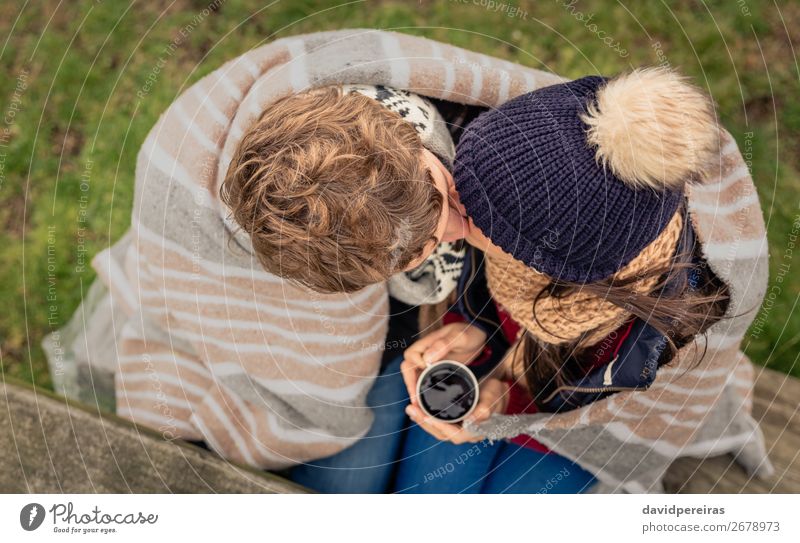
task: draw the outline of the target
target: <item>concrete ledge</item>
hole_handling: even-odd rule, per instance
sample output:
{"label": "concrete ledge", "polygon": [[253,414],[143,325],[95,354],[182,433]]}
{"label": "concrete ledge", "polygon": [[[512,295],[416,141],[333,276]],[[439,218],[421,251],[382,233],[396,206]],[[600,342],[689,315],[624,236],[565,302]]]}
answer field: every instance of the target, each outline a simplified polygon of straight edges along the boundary
{"label": "concrete ledge", "polygon": [[233,464],[202,448],[183,442],[167,442],[158,433],[111,414],[92,409],[27,385],[7,381],[0,384],[0,456],[3,460],[0,472],[0,492],[7,493],[300,493],[308,491],[276,475]]}

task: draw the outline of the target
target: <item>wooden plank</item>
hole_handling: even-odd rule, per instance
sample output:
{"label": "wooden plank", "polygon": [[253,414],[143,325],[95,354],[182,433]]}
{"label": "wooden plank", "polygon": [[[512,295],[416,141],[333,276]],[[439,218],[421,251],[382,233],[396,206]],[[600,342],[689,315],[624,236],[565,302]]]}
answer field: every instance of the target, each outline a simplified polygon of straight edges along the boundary
{"label": "wooden plank", "polygon": [[51,493],[60,492],[83,493],[299,493],[307,490],[275,475],[231,463],[204,449],[187,443],[166,440],[158,433],[107,413],[94,410],[29,386],[7,382],[0,384],[0,402],[3,412],[0,416],[0,456],[4,459],[0,477],[0,493]]}
{"label": "wooden plank", "polygon": [[704,459],[681,458],[672,465],[665,478],[665,490],[669,492],[696,493],[800,493],[800,380],[766,369],[758,369],[754,388],[753,407],[753,416],[759,423],[764,434],[769,456],[775,468],[775,475],[765,480],[751,478],[729,455]]}

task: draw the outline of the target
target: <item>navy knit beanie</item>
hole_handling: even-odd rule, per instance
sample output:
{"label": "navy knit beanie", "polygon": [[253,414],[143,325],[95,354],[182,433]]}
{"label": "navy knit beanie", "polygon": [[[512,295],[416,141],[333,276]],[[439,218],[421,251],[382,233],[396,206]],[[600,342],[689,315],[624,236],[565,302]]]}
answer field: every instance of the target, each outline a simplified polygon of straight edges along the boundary
{"label": "navy knit beanie", "polygon": [[[665,76],[680,87],[656,86],[652,95],[642,97],[621,84],[598,107],[597,96],[608,80],[594,76],[547,87],[518,97],[478,117],[466,129],[457,146],[454,179],[462,203],[477,227],[497,246],[534,269],[557,279],[585,283],[607,278],[623,268],[662,232],[683,200],[683,184],[708,156],[717,133],[710,129],[715,123],[709,101],[675,74],[661,70],[639,71],[662,85]],[[649,112],[656,111],[655,118],[643,123],[632,122],[623,136],[624,145],[609,123],[619,119],[605,117],[593,140],[607,147],[617,145],[620,149],[604,149],[605,153],[599,160],[598,145],[590,143],[590,128],[581,117],[594,108],[614,109],[612,100],[649,100]],[[675,143],[676,133],[660,130],[674,121],[675,109],[685,107],[700,119],[687,119],[682,126],[691,132],[691,150]],[[665,166],[662,185],[651,182],[663,172],[650,156],[645,157],[647,145],[663,150],[667,146],[678,147],[677,154],[660,153],[670,159],[684,162]],[[681,99],[681,92],[688,92],[693,100],[684,106],[673,102]],[[636,162],[638,156],[643,156],[641,167],[623,162]],[[623,109],[636,108],[637,104],[620,104]]]}

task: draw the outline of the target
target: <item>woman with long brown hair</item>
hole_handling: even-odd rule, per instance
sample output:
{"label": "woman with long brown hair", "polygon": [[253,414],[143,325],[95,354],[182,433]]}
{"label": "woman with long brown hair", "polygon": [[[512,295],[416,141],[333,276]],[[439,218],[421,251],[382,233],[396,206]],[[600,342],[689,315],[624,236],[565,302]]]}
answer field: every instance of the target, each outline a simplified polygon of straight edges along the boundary
{"label": "woman with long brown hair", "polygon": [[417,377],[426,364],[450,358],[470,365],[481,379],[480,402],[468,421],[474,425],[496,414],[560,413],[581,407],[621,391],[647,390],[660,368],[671,363],[676,352],[725,316],[729,289],[707,266],[686,205],[685,190],[689,183],[701,183],[718,150],[719,133],[710,99],[671,70],[640,70],[612,79],[588,77],[528,93],[480,116],[467,128],[458,145],[454,177],[465,216],[469,218],[468,254],[456,301],[442,320],[445,324],[408,348],[402,368],[413,402],[406,410],[416,425],[409,430],[397,481],[398,492],[582,492],[596,482],[591,473],[527,435],[491,443],[468,430],[475,426],[449,424],[424,416],[414,395]]}

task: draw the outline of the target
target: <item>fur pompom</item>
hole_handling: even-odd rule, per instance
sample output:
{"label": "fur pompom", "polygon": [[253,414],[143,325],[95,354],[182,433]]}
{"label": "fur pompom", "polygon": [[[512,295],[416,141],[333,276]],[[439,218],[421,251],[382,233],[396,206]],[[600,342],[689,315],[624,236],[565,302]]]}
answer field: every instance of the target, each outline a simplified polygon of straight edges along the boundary
{"label": "fur pompom", "polygon": [[589,127],[587,138],[589,144],[596,147],[596,158],[622,181],[635,188],[681,189],[688,181],[704,177],[704,171],[718,147],[719,132],[710,98],[675,72],[664,68],[638,69],[610,80],[596,92],[596,103],[590,104],[582,119]]}

